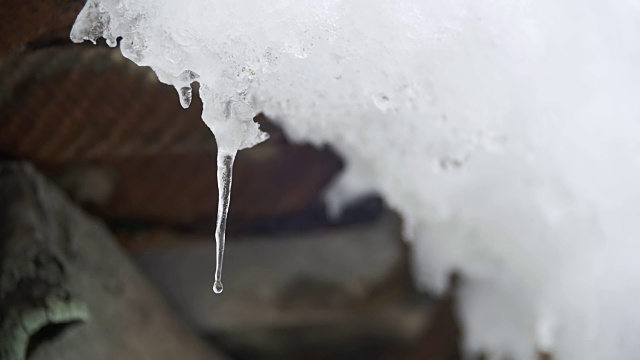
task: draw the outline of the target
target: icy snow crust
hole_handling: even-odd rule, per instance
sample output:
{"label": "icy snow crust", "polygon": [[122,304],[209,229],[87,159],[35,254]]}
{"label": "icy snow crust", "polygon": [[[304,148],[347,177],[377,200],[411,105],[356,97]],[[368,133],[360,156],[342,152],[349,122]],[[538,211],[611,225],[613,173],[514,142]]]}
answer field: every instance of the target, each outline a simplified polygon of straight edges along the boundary
{"label": "icy snow crust", "polygon": [[198,80],[204,105],[203,120],[212,130],[224,154],[255,144],[266,138],[250,119],[261,110],[281,124],[292,139],[319,144],[329,143],[347,159],[348,168],[326,196],[336,210],[344,200],[375,190],[403,216],[406,235],[412,243],[416,277],[429,290],[442,291],[452,269],[463,273],[460,308],[465,330],[465,346],[469,351],[486,350],[494,358],[534,359],[537,350],[552,351],[557,359],[633,359],[640,355],[640,266],[637,260],[640,240],[640,4],[634,0],[401,0],[342,1],[338,0],[88,0],[70,35],[77,42],[104,36],[112,46],[120,36],[122,54],[141,66],[151,66],[162,82],[175,86],[186,107],[191,97],[189,83]]}

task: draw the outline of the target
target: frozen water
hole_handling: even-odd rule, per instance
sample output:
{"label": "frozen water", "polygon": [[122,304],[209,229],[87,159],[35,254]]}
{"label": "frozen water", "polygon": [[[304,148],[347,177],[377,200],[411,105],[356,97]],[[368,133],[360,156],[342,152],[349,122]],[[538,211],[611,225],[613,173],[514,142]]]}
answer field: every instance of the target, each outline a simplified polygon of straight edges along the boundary
{"label": "frozen water", "polygon": [[441,292],[452,269],[463,274],[460,305],[467,351],[485,350],[494,358],[534,359],[538,350],[552,351],[557,359],[633,359],[640,351],[640,311],[640,264],[636,259],[640,249],[640,101],[640,6],[636,0],[295,0],[88,0],[70,35],[74,41],[104,37],[113,45],[119,36],[122,54],[141,66],[151,66],[160,80],[181,90],[198,80],[204,108],[202,118],[215,135],[221,154],[233,154],[266,138],[251,119],[260,110],[281,124],[291,139],[319,144],[329,143],[346,158],[347,168],[326,195],[335,214],[343,201],[375,191],[403,216],[406,238],[411,241],[416,278],[423,288]]}
{"label": "frozen water", "polygon": [[227,152],[219,149],[217,157],[217,166],[218,198],[218,207],[215,236],[216,242],[216,266],[214,280],[214,285],[213,289],[215,293],[221,293],[223,289],[221,280],[222,276],[222,267],[225,243],[225,238],[227,217],[230,201],[232,178],[232,172],[233,164],[236,154]]}
{"label": "frozen water", "polygon": [[187,108],[190,106],[192,99],[192,88],[189,86],[185,86],[178,89],[178,91],[181,105],[183,108]]}

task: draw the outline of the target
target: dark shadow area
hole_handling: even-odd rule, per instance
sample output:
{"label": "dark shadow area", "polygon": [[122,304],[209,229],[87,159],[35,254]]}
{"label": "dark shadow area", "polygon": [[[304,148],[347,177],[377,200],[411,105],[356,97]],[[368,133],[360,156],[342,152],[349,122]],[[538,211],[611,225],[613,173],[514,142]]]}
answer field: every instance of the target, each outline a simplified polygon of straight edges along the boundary
{"label": "dark shadow area", "polygon": [[44,343],[53,341],[65,332],[73,328],[81,325],[84,321],[69,321],[71,322],[50,323],[46,325],[30,336],[25,357],[27,360],[31,359],[31,356],[38,347]]}

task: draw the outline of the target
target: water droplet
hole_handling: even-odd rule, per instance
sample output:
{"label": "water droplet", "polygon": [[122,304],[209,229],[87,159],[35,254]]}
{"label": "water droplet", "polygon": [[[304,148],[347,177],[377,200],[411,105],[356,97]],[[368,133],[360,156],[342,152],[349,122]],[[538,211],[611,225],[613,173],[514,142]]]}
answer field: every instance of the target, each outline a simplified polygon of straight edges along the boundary
{"label": "water droplet", "polygon": [[117,42],[116,38],[112,37],[107,37],[106,40],[106,42],[108,46],[113,48],[113,47],[117,46]]}
{"label": "water droplet", "polygon": [[214,293],[218,294],[222,293],[223,289],[223,286],[221,282],[220,281],[216,281],[215,283],[214,281],[213,289]]}
{"label": "water droplet", "polygon": [[180,102],[181,106],[185,109],[189,107],[192,99],[192,89],[190,85],[189,86],[185,86],[179,89],[178,94],[179,92]]}
{"label": "water droplet", "polygon": [[224,251],[226,226],[228,210],[230,201],[230,193],[232,181],[232,169],[235,156],[235,152],[227,153],[218,148],[217,165],[218,197],[218,211],[217,216],[215,237],[216,241],[216,265],[213,290],[216,293],[221,293],[223,289],[221,281],[222,268]]}

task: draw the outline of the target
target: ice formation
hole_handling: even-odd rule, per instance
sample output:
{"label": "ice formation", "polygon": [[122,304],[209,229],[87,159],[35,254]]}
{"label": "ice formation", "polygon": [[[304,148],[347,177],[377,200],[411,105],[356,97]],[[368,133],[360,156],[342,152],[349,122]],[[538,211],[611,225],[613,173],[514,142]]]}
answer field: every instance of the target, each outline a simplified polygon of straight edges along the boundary
{"label": "ice formation", "polygon": [[214,293],[221,293],[224,289],[221,281],[222,277],[222,266],[224,251],[226,227],[226,223],[230,200],[230,194],[232,179],[232,169],[235,157],[235,152],[228,152],[223,148],[219,148],[217,156],[217,179],[219,196],[218,197],[218,207],[215,236],[216,242],[216,265],[213,289]]}
{"label": "ice formation", "polygon": [[487,352],[491,358],[535,359],[537,351],[551,351],[556,359],[634,359],[640,352],[640,310],[640,264],[636,259],[640,246],[640,20],[640,3],[636,0],[188,0],[88,0],[70,35],[75,42],[103,37],[114,47],[119,36],[122,55],[142,66],[151,66],[162,82],[176,86],[183,106],[190,104],[190,83],[198,80],[204,108],[202,116],[219,145],[222,183],[217,238],[221,257],[231,163],[236,152],[265,138],[251,118],[260,111],[279,122],[292,139],[317,144],[329,143],[346,158],[347,169],[326,195],[335,210],[342,202],[369,192],[377,192],[403,216],[405,233],[412,245],[416,276],[421,287],[441,292],[452,269],[462,273],[460,310],[465,331],[466,350]]}

